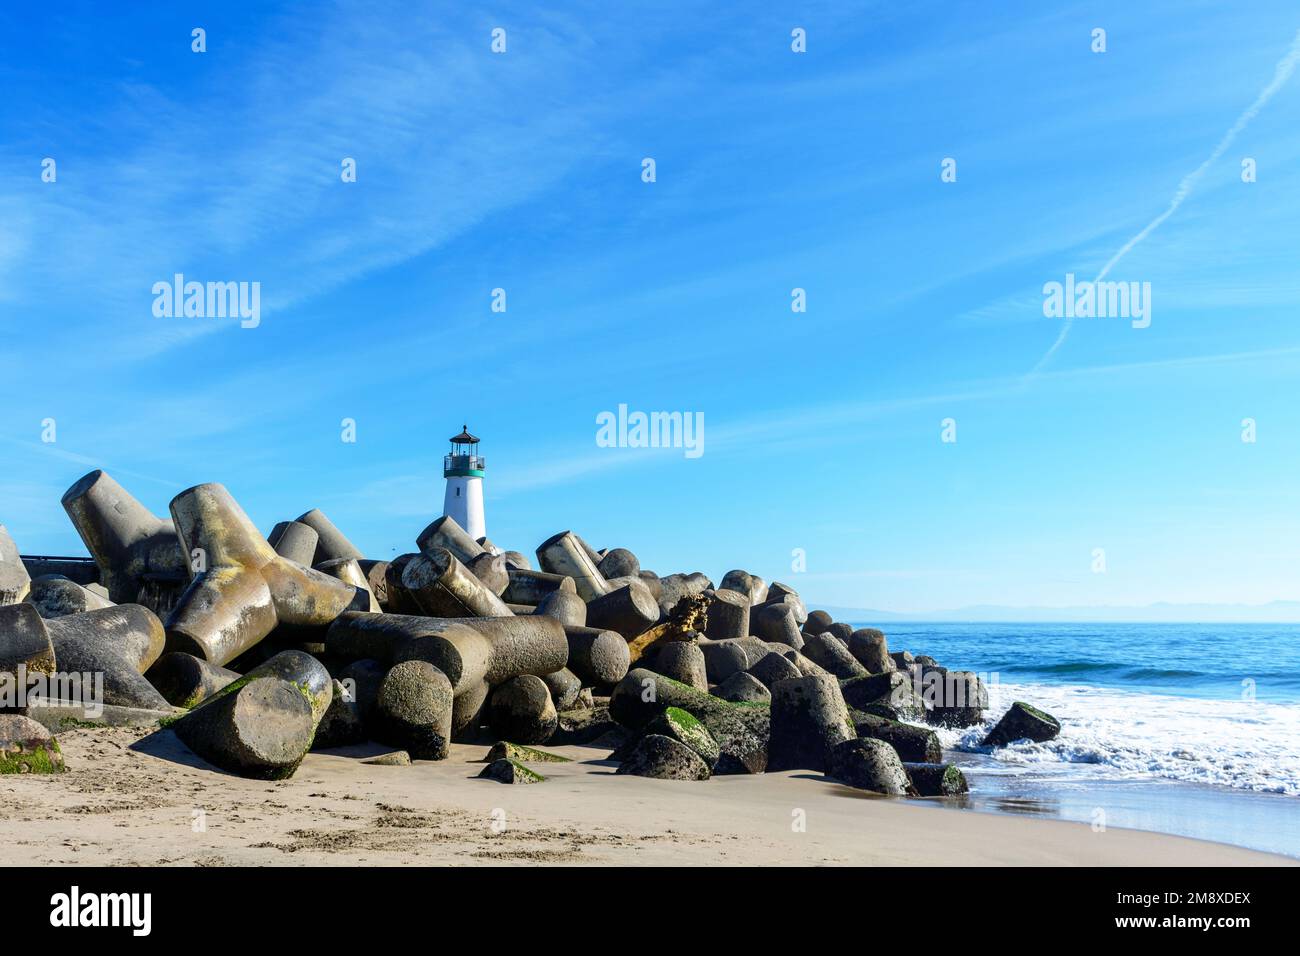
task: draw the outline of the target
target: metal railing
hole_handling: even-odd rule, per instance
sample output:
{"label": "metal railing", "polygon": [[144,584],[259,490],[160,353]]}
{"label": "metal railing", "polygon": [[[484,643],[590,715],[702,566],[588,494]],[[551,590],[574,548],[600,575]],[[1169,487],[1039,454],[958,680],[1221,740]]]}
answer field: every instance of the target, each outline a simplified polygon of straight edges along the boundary
{"label": "metal railing", "polygon": [[472,455],[445,455],[444,460],[444,471],[449,471],[454,469],[467,470],[484,470],[486,463],[485,458]]}

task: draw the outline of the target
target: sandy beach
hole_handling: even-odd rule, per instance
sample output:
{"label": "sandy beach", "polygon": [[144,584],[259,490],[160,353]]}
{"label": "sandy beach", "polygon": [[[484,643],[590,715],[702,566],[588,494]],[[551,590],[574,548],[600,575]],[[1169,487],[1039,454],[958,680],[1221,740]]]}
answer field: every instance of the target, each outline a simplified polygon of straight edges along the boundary
{"label": "sandy beach", "polygon": [[[808,772],[716,777],[700,784],[615,775],[603,748],[553,747],[573,763],[533,765],[550,779],[532,786],[507,786],[476,778],[486,746],[454,745],[449,760],[387,767],[362,763],[377,747],[309,754],[292,780],[274,783],[248,780],[215,771],[191,755],[168,730],[151,735],[133,728],[68,730],[59,736],[70,769],[62,775],[9,777],[0,782],[0,863],[27,865],[220,866],[229,865],[501,865],[506,864],[623,865],[1296,865],[1296,860],[1207,842],[1114,828],[1099,833],[1084,824],[960,811],[885,798],[849,789]],[[803,832],[793,829],[798,818],[807,822]]]}

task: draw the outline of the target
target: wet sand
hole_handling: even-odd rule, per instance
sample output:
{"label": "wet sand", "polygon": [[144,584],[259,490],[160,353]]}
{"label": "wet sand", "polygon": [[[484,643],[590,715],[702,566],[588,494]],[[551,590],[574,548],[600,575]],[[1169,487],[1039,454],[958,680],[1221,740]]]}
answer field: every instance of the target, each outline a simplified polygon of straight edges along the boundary
{"label": "wet sand", "polygon": [[1293,865],[1297,861],[1213,843],[1115,828],[1100,833],[1078,823],[941,809],[854,791],[808,771],[719,778],[699,784],[616,776],[604,750],[581,747],[552,748],[575,762],[533,765],[550,779],[537,785],[510,786],[476,778],[486,746],[454,745],[450,760],[389,767],[363,764],[361,758],[383,752],[378,746],[311,754],[288,782],[254,782],[215,771],[187,751],[169,730],[149,735],[132,728],[69,730],[59,737],[70,769],[63,775],[11,777],[0,779],[0,863],[32,865],[480,865],[484,864],[755,865],[1067,864],[1072,865]]}

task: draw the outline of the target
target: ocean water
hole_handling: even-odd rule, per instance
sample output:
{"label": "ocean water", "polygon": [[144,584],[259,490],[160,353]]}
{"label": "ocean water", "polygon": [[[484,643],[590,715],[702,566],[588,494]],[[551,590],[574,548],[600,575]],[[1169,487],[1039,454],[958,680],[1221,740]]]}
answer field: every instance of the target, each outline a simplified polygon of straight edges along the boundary
{"label": "ocean water", "polygon": [[[990,685],[989,719],[982,727],[939,731],[947,756],[966,771],[973,793],[962,804],[978,810],[1043,814],[1109,826],[1155,830],[1300,856],[1300,625],[1076,624],[907,624],[882,625],[892,649],[930,655],[949,668],[977,671]],[[1042,744],[1024,742],[996,750],[979,746],[982,737],[1013,700],[1023,700],[1054,714],[1063,724],[1059,738]]]}

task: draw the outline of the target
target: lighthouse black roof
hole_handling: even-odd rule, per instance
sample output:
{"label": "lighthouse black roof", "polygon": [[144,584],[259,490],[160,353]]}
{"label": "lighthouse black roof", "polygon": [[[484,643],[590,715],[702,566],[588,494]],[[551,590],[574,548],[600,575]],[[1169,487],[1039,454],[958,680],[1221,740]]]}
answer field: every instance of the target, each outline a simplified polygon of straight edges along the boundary
{"label": "lighthouse black roof", "polygon": [[481,440],[467,432],[467,425],[463,425],[462,432],[458,435],[451,438],[450,442],[454,444],[476,444]]}

